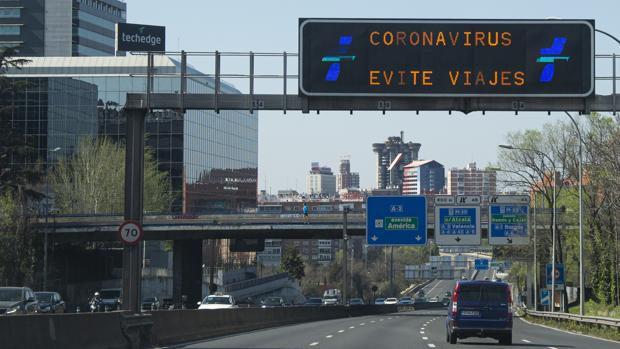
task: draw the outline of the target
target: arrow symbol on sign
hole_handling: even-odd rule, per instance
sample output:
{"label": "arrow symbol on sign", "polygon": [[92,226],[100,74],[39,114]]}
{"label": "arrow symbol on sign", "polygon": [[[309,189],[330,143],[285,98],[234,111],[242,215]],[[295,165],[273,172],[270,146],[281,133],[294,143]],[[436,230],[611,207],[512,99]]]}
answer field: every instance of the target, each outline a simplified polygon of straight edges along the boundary
{"label": "arrow symbol on sign", "polygon": [[507,242],[510,244],[514,243],[512,242],[514,241],[510,238],[507,238]]}
{"label": "arrow symbol on sign", "polygon": [[461,238],[457,236],[456,239],[455,237],[456,242],[460,242],[461,240]]}
{"label": "arrow symbol on sign", "polygon": [[379,238],[375,235],[374,234],[371,238],[371,241],[372,239],[375,243]]}
{"label": "arrow symbol on sign", "polygon": [[416,237],[417,242],[418,240],[419,242],[422,238],[418,235]]}

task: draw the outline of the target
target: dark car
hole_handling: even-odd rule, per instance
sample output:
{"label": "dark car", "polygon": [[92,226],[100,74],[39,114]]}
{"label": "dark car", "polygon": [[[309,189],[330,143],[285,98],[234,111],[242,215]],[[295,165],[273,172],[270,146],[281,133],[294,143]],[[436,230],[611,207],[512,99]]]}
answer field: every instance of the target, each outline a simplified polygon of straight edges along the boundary
{"label": "dark car", "polygon": [[12,315],[15,314],[30,314],[37,313],[39,310],[38,302],[34,293],[29,287],[0,287],[0,314]]}
{"label": "dark car", "polygon": [[285,306],[287,305],[282,297],[268,297],[261,302],[261,308],[286,307]]}
{"label": "dark car", "polygon": [[35,292],[36,297],[39,304],[39,311],[42,313],[64,313],[66,309],[66,304],[62,299],[59,293],[55,292],[42,291],[38,292]]}
{"label": "dark car", "polygon": [[119,287],[118,289],[102,289],[99,293],[101,300],[101,304],[104,309],[110,311],[117,310],[121,310],[122,298],[122,291]]}
{"label": "dark car", "polygon": [[353,298],[349,300],[348,304],[351,306],[356,306],[363,305],[365,304],[363,300],[364,299],[358,298]]}
{"label": "dark car", "polygon": [[398,304],[403,305],[412,305],[414,303],[412,297],[407,296],[405,297],[401,297],[398,302]]}
{"label": "dark car", "polygon": [[156,297],[147,297],[149,298],[144,298],[142,302],[142,310],[158,310],[161,308],[161,304],[160,300]]}
{"label": "dark car", "polygon": [[309,297],[304,304],[304,306],[321,306],[323,305],[323,301],[322,298],[318,297]]}
{"label": "dark car", "polygon": [[513,321],[511,292],[508,284],[501,282],[477,281],[461,281],[456,284],[448,311],[446,323],[447,341],[452,344],[456,343],[458,339],[473,337],[484,337],[495,338],[503,345],[512,345],[512,333]]}

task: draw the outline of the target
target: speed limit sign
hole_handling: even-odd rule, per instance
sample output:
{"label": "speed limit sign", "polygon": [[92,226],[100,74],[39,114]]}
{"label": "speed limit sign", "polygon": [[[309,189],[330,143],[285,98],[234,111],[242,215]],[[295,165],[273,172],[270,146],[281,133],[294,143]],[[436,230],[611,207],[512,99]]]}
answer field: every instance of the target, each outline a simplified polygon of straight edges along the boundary
{"label": "speed limit sign", "polygon": [[141,225],[136,222],[132,221],[125,221],[120,225],[117,233],[119,240],[125,244],[132,245],[137,244],[143,237],[143,230]]}

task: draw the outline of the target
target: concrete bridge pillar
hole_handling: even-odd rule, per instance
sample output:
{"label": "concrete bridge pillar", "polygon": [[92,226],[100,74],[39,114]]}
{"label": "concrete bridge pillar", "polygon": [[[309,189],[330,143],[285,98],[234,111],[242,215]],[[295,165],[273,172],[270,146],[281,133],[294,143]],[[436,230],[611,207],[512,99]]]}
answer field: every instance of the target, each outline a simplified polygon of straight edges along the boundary
{"label": "concrete bridge pillar", "polygon": [[[193,309],[197,308],[196,303],[202,299],[202,240],[196,239],[190,240],[175,240],[173,247],[173,300],[175,305],[175,309],[180,309],[183,303],[187,309]],[[182,296],[186,296],[185,301]]]}

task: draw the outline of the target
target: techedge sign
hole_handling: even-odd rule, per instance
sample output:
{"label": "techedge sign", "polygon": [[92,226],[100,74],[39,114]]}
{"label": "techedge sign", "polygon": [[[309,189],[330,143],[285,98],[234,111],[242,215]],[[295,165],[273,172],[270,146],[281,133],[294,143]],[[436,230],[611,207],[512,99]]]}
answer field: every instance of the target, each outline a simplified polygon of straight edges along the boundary
{"label": "techedge sign", "polygon": [[116,23],[116,51],[145,51],[160,52],[165,51],[165,27],[161,26],[156,26],[125,23]]}
{"label": "techedge sign", "polygon": [[311,96],[356,96],[491,97],[514,96],[585,97],[594,93],[594,21],[588,20],[408,20],[404,19],[386,20],[360,19],[299,19],[300,73],[299,86],[300,94]]}

